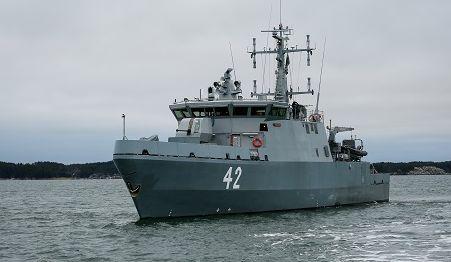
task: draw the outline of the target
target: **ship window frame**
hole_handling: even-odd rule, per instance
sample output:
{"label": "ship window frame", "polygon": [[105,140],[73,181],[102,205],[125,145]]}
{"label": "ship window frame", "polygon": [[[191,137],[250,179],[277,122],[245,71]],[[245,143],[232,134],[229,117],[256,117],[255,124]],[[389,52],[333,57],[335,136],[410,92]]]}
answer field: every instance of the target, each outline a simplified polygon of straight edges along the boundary
{"label": "ship window frame", "polygon": [[[191,108],[191,110],[193,117],[206,117],[205,108]],[[196,115],[196,112],[199,112],[199,115]]]}
{"label": "ship window frame", "polygon": [[[250,111],[251,111],[251,114],[249,115],[256,117],[254,116],[261,117],[265,117],[266,115],[266,107],[264,106],[252,106]],[[263,109],[263,113],[262,111]]]}
{"label": "ship window frame", "polygon": [[173,112],[176,118],[179,119],[183,119],[184,117],[184,116],[181,110],[179,109],[174,109]]}
{"label": "ship window frame", "polygon": [[[233,116],[247,117],[249,114],[249,106],[233,106],[232,113],[233,111]],[[246,109],[242,111],[237,114],[238,111],[235,109],[241,109],[239,110]],[[242,113],[246,112],[245,113],[245,114]]]}
{"label": "ship window frame", "polygon": [[183,107],[185,108],[180,108],[172,110],[176,118],[176,119],[180,120],[184,118],[191,118],[192,116],[189,108],[187,107]]}
{"label": "ship window frame", "polygon": [[287,114],[287,108],[278,106],[272,106],[268,114],[268,116],[272,118],[285,119]]}
{"label": "ship window frame", "polygon": [[186,106],[185,108],[181,108],[180,110],[184,116],[183,118],[191,118],[191,114],[188,108]]}
{"label": "ship window frame", "polygon": [[[220,106],[218,107],[214,107],[214,116],[217,117],[230,117],[230,112],[228,106]],[[218,110],[219,109],[221,110]]]}
{"label": "ship window frame", "polygon": [[212,107],[206,107],[205,109],[205,113],[206,117],[214,117],[214,108]]}

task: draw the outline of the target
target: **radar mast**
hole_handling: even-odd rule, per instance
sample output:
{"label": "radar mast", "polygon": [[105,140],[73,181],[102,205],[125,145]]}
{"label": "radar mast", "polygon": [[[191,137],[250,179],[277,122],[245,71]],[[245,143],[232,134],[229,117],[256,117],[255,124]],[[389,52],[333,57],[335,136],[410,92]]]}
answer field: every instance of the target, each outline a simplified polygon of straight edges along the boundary
{"label": "radar mast", "polygon": [[315,49],[310,47],[310,35],[306,35],[306,48],[302,48],[294,47],[288,48],[286,44],[289,39],[289,37],[292,33],[293,29],[287,26],[285,28],[280,21],[279,28],[274,27],[272,30],[262,30],[263,33],[272,33],[272,37],[276,40],[276,48],[272,50],[270,48],[259,51],[256,50],[256,38],[253,38],[253,51],[247,51],[250,53],[253,60],[253,68],[256,68],[256,54],[276,54],[277,68],[275,72],[276,76],[276,85],[275,92],[262,94],[253,93],[252,95],[260,96],[267,95],[274,95],[275,100],[284,102],[288,102],[292,95],[305,94],[313,94],[313,90],[310,89],[310,85],[308,85],[308,91],[300,92],[294,92],[290,89],[287,88],[287,81],[288,67],[290,63],[289,53],[302,52],[307,52],[307,66],[310,66],[310,57]]}

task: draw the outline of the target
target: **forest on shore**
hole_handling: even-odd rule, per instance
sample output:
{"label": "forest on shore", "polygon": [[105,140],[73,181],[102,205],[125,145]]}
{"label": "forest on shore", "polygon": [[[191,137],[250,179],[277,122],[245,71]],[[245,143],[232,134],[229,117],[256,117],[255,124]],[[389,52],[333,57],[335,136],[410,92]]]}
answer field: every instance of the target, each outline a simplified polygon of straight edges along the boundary
{"label": "forest on shore", "polygon": [[[0,162],[0,179],[87,179],[110,178],[120,178],[119,174],[112,161],[81,164],[64,164],[53,162],[17,163]],[[424,175],[451,174],[451,161],[443,162],[402,162],[398,163],[388,162],[373,163],[373,164],[378,173],[390,173],[396,175]]]}
{"label": "forest on shore", "polygon": [[106,178],[120,178],[117,170],[112,161],[102,162],[80,164],[70,164],[66,165],[61,163],[51,162],[19,163],[14,163],[0,162],[0,179],[79,179]]}

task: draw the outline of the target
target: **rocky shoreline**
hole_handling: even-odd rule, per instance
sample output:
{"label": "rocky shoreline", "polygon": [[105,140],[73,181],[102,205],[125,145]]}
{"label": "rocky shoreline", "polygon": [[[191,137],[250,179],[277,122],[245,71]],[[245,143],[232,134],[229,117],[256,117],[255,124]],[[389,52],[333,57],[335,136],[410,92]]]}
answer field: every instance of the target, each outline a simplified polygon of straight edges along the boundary
{"label": "rocky shoreline", "polygon": [[433,166],[424,166],[422,167],[414,167],[413,170],[410,171],[406,173],[392,173],[392,175],[451,175],[451,173],[448,173],[444,170],[440,168]]}

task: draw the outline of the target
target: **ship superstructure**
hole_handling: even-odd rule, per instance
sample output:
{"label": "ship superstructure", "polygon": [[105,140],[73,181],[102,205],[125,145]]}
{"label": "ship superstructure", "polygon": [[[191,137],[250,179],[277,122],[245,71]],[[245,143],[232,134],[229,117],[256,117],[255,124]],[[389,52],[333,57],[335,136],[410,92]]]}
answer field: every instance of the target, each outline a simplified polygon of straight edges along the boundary
{"label": "ship superstructure", "polygon": [[256,50],[256,38],[253,39],[253,50],[249,51],[255,68],[257,54],[274,54],[276,59],[276,81],[274,92],[257,93],[255,81],[251,100],[242,97],[241,82],[232,79],[232,68],[228,68],[219,81],[215,81],[207,90],[208,96],[204,99],[184,99],[169,106],[178,123],[175,135],[166,141],[159,141],[157,136],[135,140],[122,139],[115,142],[114,162],[125,182],[141,218],[154,217],[172,217],[297,209],[376,201],[389,201],[389,176],[385,174],[374,174],[369,163],[360,160],[367,154],[360,139],[347,139],[340,143],[335,138],[337,133],[353,130],[349,127],[325,127],[322,114],[317,109],[308,115],[306,106],[294,99],[295,95],[314,94],[308,79],[307,90],[295,92],[287,87],[287,78],[290,53],[305,52],[308,66],[314,49],[310,47],[310,36],[307,35],[306,48],[290,47],[286,44],[293,29],[281,25],[261,32],[272,34],[277,44],[274,49]]}

